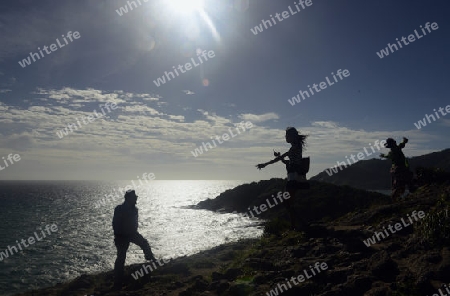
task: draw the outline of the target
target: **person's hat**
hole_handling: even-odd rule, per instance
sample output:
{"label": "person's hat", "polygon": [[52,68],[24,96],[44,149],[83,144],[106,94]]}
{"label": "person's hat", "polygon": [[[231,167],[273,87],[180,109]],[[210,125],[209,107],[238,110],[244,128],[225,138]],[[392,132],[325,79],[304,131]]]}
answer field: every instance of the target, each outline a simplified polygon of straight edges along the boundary
{"label": "person's hat", "polygon": [[130,197],[138,197],[135,192],[135,190],[129,189],[131,190],[127,190],[127,193],[126,191],[124,198],[125,196],[125,200],[126,199]]}
{"label": "person's hat", "polygon": [[384,143],[385,148],[391,148],[396,145],[396,141],[392,138],[388,138],[386,141],[386,143]]}

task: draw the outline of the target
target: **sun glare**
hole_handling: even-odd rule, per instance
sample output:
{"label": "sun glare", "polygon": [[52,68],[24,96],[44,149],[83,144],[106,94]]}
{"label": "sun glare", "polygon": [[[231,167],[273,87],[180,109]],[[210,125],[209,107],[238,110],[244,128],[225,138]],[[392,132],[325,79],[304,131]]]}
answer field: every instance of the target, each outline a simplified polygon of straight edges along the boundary
{"label": "sun glare", "polygon": [[197,11],[202,11],[203,9],[204,4],[204,0],[166,0],[172,9],[178,12],[183,13],[189,13]]}

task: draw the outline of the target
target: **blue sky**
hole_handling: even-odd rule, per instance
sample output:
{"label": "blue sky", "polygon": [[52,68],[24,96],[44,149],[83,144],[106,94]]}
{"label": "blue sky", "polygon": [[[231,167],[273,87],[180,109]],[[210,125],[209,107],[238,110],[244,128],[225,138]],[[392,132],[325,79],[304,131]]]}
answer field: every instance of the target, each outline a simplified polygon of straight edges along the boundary
{"label": "blue sky", "polygon": [[[0,157],[18,153],[22,159],[0,171],[0,179],[135,179],[145,173],[154,173],[156,179],[232,179],[257,180],[285,176],[284,164],[278,163],[258,172],[254,165],[272,159],[272,149],[283,152],[290,148],[284,139],[284,128],[292,126],[309,135],[305,156],[311,156],[310,177],[381,139],[407,137],[411,140],[403,152],[409,157],[449,148],[450,114],[432,122],[418,130],[414,124],[436,109],[450,105],[447,77],[450,63],[449,3],[443,0],[437,1],[312,1],[312,5],[255,35],[250,30],[273,15],[295,7],[293,0],[242,0],[206,1],[200,10],[179,9],[189,0],[136,1],[137,7],[120,16],[117,12],[128,1],[104,0],[67,2],[17,0],[0,3],[0,135]],[[324,81],[339,69],[347,69],[351,75],[293,106],[287,101],[310,85]],[[376,53],[403,36],[413,34],[428,22],[436,22],[439,28],[381,59]],[[195,158],[191,152],[214,136],[220,136],[243,121],[252,123],[253,127]],[[179,65],[198,60],[197,51],[214,51],[214,57],[157,87],[153,81]],[[107,103],[116,103],[116,109],[59,139],[57,132]],[[56,43],[57,37],[64,46],[23,67],[18,63],[40,48]],[[70,32],[79,32],[80,38],[64,43],[62,37]]]}

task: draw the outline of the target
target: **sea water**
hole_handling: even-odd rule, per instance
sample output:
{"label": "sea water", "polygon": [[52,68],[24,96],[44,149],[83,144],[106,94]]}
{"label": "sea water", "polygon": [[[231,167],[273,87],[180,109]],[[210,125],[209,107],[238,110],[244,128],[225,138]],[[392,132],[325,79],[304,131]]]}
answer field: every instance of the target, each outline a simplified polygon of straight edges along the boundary
{"label": "sea water", "polygon": [[[123,198],[115,200],[105,200],[99,208],[99,202],[107,196],[130,183],[126,181],[106,182],[76,181],[1,181],[0,186],[0,253],[9,255],[0,259],[0,295],[10,295],[32,289],[49,286],[68,281],[82,274],[90,274],[113,270],[116,251],[113,241],[112,220],[115,206],[123,202]],[[244,183],[243,181],[160,181],[153,180],[137,189],[139,216],[139,232],[148,239],[156,257],[168,259],[194,254],[221,244],[245,238],[255,238],[262,234],[261,220],[256,219],[248,219],[236,214],[222,214],[205,210],[196,210],[188,208],[203,200],[216,197],[222,192]],[[145,262],[143,252],[132,243],[127,254],[126,265]],[[57,231],[53,232],[49,230],[50,225],[57,225]],[[27,247],[20,243],[22,239],[26,242]],[[36,234],[42,239],[37,241]],[[47,234],[44,239],[42,233]]]}

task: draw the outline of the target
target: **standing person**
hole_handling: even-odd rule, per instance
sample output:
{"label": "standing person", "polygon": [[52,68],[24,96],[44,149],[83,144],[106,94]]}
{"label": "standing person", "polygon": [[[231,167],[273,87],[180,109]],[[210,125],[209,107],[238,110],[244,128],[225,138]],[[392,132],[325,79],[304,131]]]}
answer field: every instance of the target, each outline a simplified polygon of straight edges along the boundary
{"label": "standing person", "polygon": [[408,162],[402,151],[408,141],[404,136],[402,141],[398,146],[393,138],[388,138],[384,146],[391,149],[387,155],[383,154],[380,154],[380,157],[390,159],[392,162],[392,166],[390,170],[391,176],[391,180],[392,192],[391,197],[393,202],[397,201],[398,197],[402,195],[405,191],[406,185],[411,193],[415,190],[415,189],[412,183],[413,173],[410,171]]}
{"label": "standing person", "polygon": [[115,208],[113,220],[112,224],[115,238],[114,240],[117,251],[117,256],[114,268],[114,289],[122,289],[124,266],[126,258],[126,253],[131,242],[139,246],[143,250],[146,260],[156,260],[148,242],[142,235],[138,233],[138,210],[135,205],[138,197],[135,193],[135,190],[128,190],[124,195],[125,200],[123,204],[119,205]]}
{"label": "standing person", "polygon": [[[291,225],[293,229],[297,229],[296,220],[300,220],[300,228],[304,229],[306,225],[296,212],[293,204],[295,195],[298,189],[305,189],[309,188],[306,178],[306,174],[309,170],[309,158],[303,158],[302,155],[306,145],[306,135],[302,135],[293,127],[287,127],[285,136],[286,142],[291,144],[291,148],[283,154],[273,152],[276,158],[266,163],[256,165],[259,170],[267,166],[267,165],[275,163],[281,160],[286,165],[287,175],[287,181],[285,189],[290,195],[290,198],[284,202],[290,215]],[[289,157],[288,161],[283,158]]]}

